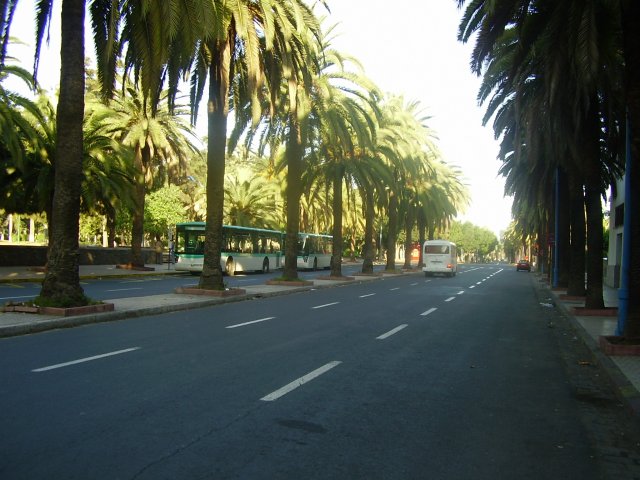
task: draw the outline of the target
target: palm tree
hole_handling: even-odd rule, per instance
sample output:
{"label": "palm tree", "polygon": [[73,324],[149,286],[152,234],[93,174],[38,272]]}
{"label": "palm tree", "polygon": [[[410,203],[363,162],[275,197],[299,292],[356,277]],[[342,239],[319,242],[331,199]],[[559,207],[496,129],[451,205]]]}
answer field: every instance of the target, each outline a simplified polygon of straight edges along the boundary
{"label": "palm tree", "polygon": [[[0,65],[0,144],[8,159],[20,166],[25,154],[25,146],[29,144],[37,144],[38,136],[33,127],[31,119],[40,119],[40,112],[37,103],[7,88],[3,85],[9,78],[21,81],[31,90],[36,88],[32,76],[23,68],[14,64],[7,64],[3,61]],[[2,60],[14,60],[11,56]]]}
{"label": "palm tree", "polygon": [[[361,68],[353,58],[347,57],[332,49],[329,40],[324,39],[322,57],[323,61],[319,74],[314,81],[312,97],[312,117],[317,119],[318,153],[324,165],[324,170],[332,182],[333,241],[331,265],[331,277],[342,277],[341,271],[343,244],[342,220],[343,216],[343,180],[353,164],[356,152],[371,149],[375,140],[375,132],[377,125],[377,100],[379,96],[376,86],[365,77]],[[355,73],[345,69],[347,61],[359,68]]]}
{"label": "palm tree", "polygon": [[[3,166],[0,170],[0,181],[4,191],[0,201],[0,207],[9,212],[20,213],[32,213],[41,212],[45,203],[43,193],[51,189],[39,188],[52,182],[41,182],[43,162],[42,156],[37,155],[43,143],[38,125],[47,125],[40,101],[33,101],[4,87],[4,82],[9,78],[19,79],[31,90],[35,87],[31,75],[21,67],[11,64],[0,64],[0,156]],[[10,57],[4,60],[14,60]]]}
{"label": "palm tree", "polygon": [[375,253],[373,241],[374,227],[376,215],[376,207],[382,211],[382,198],[385,191],[385,186],[393,183],[393,171],[384,154],[375,145],[368,149],[359,149],[349,164],[353,181],[357,186],[362,198],[364,219],[365,220],[362,273],[373,274],[373,265]]}
{"label": "palm tree", "polygon": [[[104,216],[106,220],[107,245],[111,247],[115,246],[116,230],[116,211],[123,206],[132,210],[135,208],[136,200],[134,196],[135,186],[134,181],[136,173],[133,162],[134,153],[132,149],[113,138],[109,130],[110,122],[93,109],[92,101],[88,99],[85,120],[84,140],[85,152],[83,163],[83,170],[84,174],[81,203],[84,212],[94,212]],[[102,103],[97,111],[102,110]]]}
{"label": "palm tree", "polygon": [[[291,73],[304,68],[303,57],[295,55],[302,43],[307,28],[317,29],[317,23],[310,9],[300,0],[290,0],[283,2],[268,0],[257,2],[241,1],[235,2],[219,0],[213,2],[216,14],[215,22],[203,23],[206,29],[197,45],[197,55],[192,83],[192,108],[197,108],[204,91],[205,81],[209,82],[208,100],[207,201],[207,224],[203,270],[200,280],[200,288],[224,289],[220,262],[221,254],[227,126],[230,98],[240,104],[250,98],[253,122],[257,123],[261,115],[259,94],[265,81],[264,73],[267,68],[272,76],[271,83],[277,91],[284,72]],[[297,232],[289,239],[289,248],[295,248]],[[272,99],[278,94],[273,90]],[[234,82],[239,77],[241,82]]]}
{"label": "palm tree", "polygon": [[[621,0],[620,5],[623,30],[623,44],[625,72],[624,79],[630,129],[630,139],[632,155],[629,164],[631,168],[625,174],[630,176],[631,193],[629,198],[635,195],[636,200],[640,187],[640,52],[637,46],[640,42],[637,37],[640,33],[640,3],[630,0]],[[624,207],[630,209],[631,213],[628,218],[632,219],[628,231],[630,235],[630,254],[628,278],[628,292],[640,292],[640,216],[637,200]],[[627,320],[624,327],[624,335],[630,337],[640,337],[640,295],[628,295],[627,304]]]}
{"label": "palm tree", "polygon": [[[56,118],[58,135],[54,160],[55,174],[50,231],[47,269],[38,301],[65,306],[85,305],[88,301],[80,284],[78,258],[79,217],[82,174],[83,144],[84,86],[84,34],[85,0],[63,0],[61,14],[61,56],[60,89]],[[51,2],[41,2],[38,21],[38,40],[36,54],[37,59],[44,28],[49,19]]]}
{"label": "palm tree", "polygon": [[[615,46],[616,9],[596,0],[576,5],[571,2],[538,2],[540,8],[517,10],[521,2],[504,0],[486,8],[470,3],[461,30],[461,36],[466,38],[472,30],[482,25],[473,59],[473,66],[479,74],[488,59],[504,49],[496,49],[507,35],[517,34],[518,48],[510,59],[511,65],[506,77],[516,90],[533,76],[540,79],[545,102],[548,109],[551,132],[562,132],[560,138],[573,159],[573,169],[581,174],[585,183],[588,249],[586,306],[597,309],[604,305],[602,294],[602,213],[599,200],[606,186],[603,181],[614,175],[617,168],[614,154],[608,158],[601,156],[601,144],[615,151],[616,147],[611,143],[620,124],[620,110],[617,106],[621,62]],[[506,29],[508,22],[514,22],[517,26]],[[479,22],[473,17],[477,15],[483,19]],[[590,28],[584,28],[585,22],[589,23]],[[584,46],[601,46],[595,49]]]}
{"label": "palm tree", "polygon": [[132,266],[143,267],[142,246],[144,238],[144,208],[146,192],[153,183],[153,160],[173,158],[179,162],[186,163],[187,159],[196,152],[196,147],[189,137],[194,137],[190,126],[183,120],[184,116],[178,106],[169,111],[167,93],[160,97],[153,111],[141,92],[125,80],[125,95],[118,95],[107,105],[95,105],[92,115],[101,126],[102,131],[133,151],[134,186],[135,207],[133,211],[132,240]]}
{"label": "palm tree", "polygon": [[233,178],[227,178],[227,185],[225,189],[225,217],[230,225],[247,226],[270,229],[278,228],[277,221],[275,217],[275,197],[272,186],[259,176],[253,176],[245,180],[241,180],[237,177]]}
{"label": "palm tree", "polygon": [[385,187],[388,218],[389,222],[387,240],[387,260],[385,270],[390,271],[395,271],[396,244],[398,232],[399,208],[401,202],[408,199],[409,192],[407,187],[411,188],[429,175],[428,149],[432,147],[429,130],[425,123],[426,118],[419,118],[419,104],[415,102],[406,102],[400,97],[392,97],[383,106],[383,115],[377,137],[378,143],[376,148],[380,154],[390,166],[392,173],[392,182]]}
{"label": "palm tree", "polygon": [[[58,104],[57,131],[61,133],[58,139],[54,164],[56,169],[49,253],[49,266],[41,293],[42,300],[55,304],[81,305],[87,302],[79,283],[78,268],[78,227],[81,177],[84,76],[84,32],[85,0],[62,0],[60,97]],[[124,24],[131,47],[128,51],[127,68],[133,65],[142,82],[145,98],[155,99],[160,93],[167,70],[171,85],[177,86],[176,75],[192,57],[184,54],[185,49],[163,48],[178,45],[189,45],[188,34],[196,30],[188,27],[197,24],[197,20],[208,21],[211,9],[194,10],[192,1],[175,0],[159,3],[156,8],[147,9],[141,2],[96,0],[91,3],[94,37],[98,54],[98,70],[105,97],[109,98],[115,84],[116,61],[125,43],[119,36],[123,7],[127,7]],[[34,68],[34,79],[37,75],[41,45],[51,17],[53,0],[39,0],[36,10],[36,46]],[[5,5],[0,23],[1,63],[3,63],[13,14],[17,2],[10,2]],[[176,33],[181,33],[180,41],[176,40]],[[155,19],[155,23],[150,25],[149,18]],[[138,24],[138,30],[130,27]]]}

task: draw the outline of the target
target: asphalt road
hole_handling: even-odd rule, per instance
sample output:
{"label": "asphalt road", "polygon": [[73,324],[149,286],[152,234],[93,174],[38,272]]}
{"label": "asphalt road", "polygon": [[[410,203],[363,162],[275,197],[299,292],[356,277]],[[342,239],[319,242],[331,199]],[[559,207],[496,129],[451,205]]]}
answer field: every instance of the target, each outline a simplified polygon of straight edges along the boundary
{"label": "asphalt road", "polygon": [[407,275],[354,285],[229,304],[202,309],[0,340],[0,432],[0,478],[15,479],[314,479],[599,479],[598,467],[562,365],[529,274],[497,266],[469,268],[453,278]]}

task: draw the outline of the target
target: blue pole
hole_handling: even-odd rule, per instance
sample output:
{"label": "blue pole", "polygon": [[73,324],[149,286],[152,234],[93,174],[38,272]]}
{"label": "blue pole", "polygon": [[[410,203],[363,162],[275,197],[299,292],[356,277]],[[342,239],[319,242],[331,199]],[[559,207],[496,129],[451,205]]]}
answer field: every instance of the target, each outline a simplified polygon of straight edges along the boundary
{"label": "blue pole", "polygon": [[555,190],[555,222],[553,260],[553,266],[552,287],[558,287],[559,271],[559,241],[558,243],[559,235],[559,210],[560,174],[560,167],[556,167]]}
{"label": "blue pole", "polygon": [[630,123],[627,113],[626,126],[625,172],[624,191],[624,208],[623,231],[623,246],[621,272],[621,282],[618,294],[619,303],[618,306],[618,318],[616,331],[616,335],[621,336],[623,335],[627,319],[629,292],[629,279],[631,244],[631,223],[632,205],[631,182],[631,144]]}

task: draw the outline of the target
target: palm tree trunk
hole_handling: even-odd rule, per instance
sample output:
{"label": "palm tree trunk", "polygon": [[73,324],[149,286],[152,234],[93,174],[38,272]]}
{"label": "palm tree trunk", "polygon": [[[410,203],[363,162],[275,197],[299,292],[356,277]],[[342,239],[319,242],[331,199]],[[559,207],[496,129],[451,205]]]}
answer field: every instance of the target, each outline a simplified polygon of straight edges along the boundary
{"label": "palm tree trunk", "polygon": [[600,309],[604,308],[603,290],[603,219],[601,197],[599,183],[599,179],[596,179],[596,185],[587,185],[585,191],[585,198],[587,222],[587,282],[585,304],[585,308],[596,309]]}
{"label": "palm tree trunk", "polygon": [[624,9],[622,17],[624,22],[624,45],[627,105],[631,128],[632,159],[631,172],[625,173],[630,176],[632,205],[624,205],[631,210],[629,230],[631,244],[629,264],[627,318],[623,334],[629,337],[640,336],[640,295],[636,294],[640,291],[640,204],[638,200],[640,189],[640,50],[638,46],[640,42],[640,1],[629,0],[623,3]]}
{"label": "palm tree trunk", "polygon": [[224,290],[223,272],[221,265],[221,258],[223,235],[224,183],[227,131],[228,103],[231,47],[229,41],[212,45],[210,49],[212,53],[212,60],[209,69],[208,130],[207,173],[206,193],[207,199],[207,214],[205,234],[203,269],[199,283],[199,288],[213,290]]}
{"label": "palm tree trunk", "polygon": [[585,199],[587,230],[587,281],[585,307],[592,309],[604,309],[603,286],[603,218],[601,196],[602,191],[601,184],[601,171],[600,148],[598,141],[600,126],[599,113],[597,109],[597,99],[592,98],[590,111],[586,120],[586,131],[585,140],[582,144],[585,149],[583,156],[585,171]]}
{"label": "palm tree trunk", "polygon": [[331,276],[338,277],[342,276],[341,268],[342,262],[342,221],[343,207],[342,182],[345,169],[344,165],[340,163],[334,167],[333,190],[333,199],[332,203],[333,211],[333,253],[331,259]]}
{"label": "palm tree trunk", "polygon": [[283,277],[288,280],[294,280],[298,279],[297,268],[298,244],[298,237],[300,221],[300,201],[302,190],[302,158],[303,152],[300,125],[297,116],[297,111],[290,112],[290,127],[285,154],[287,163],[287,188],[286,192],[287,204],[286,208],[287,218],[285,245],[285,263],[283,271]]}
{"label": "palm tree trunk", "polygon": [[568,177],[563,168],[559,168],[559,180],[560,184],[559,188],[558,209],[559,214],[558,225],[559,230],[555,235],[555,239],[558,244],[558,258],[553,261],[558,261],[558,287],[566,288],[568,285],[570,262],[569,248],[570,244],[570,210]]}
{"label": "palm tree trunk", "polygon": [[398,212],[398,199],[394,192],[390,192],[389,197],[389,208],[387,246],[387,256],[385,270],[393,272],[397,269],[395,267],[396,247],[397,234]]}
{"label": "palm tree trunk", "polygon": [[408,205],[405,224],[405,230],[406,234],[405,239],[405,254],[404,269],[411,269],[411,255],[413,243],[412,240],[412,232],[414,221],[415,208],[411,205]]}
{"label": "palm tree trunk", "polygon": [[575,175],[571,175],[569,181],[570,189],[570,216],[571,232],[570,255],[570,269],[569,273],[567,294],[571,296],[585,296],[585,224],[584,197],[582,189],[582,184]]}
{"label": "palm tree trunk", "polygon": [[115,246],[116,226],[116,215],[115,208],[110,204],[105,204],[106,227],[107,231],[107,246],[111,248]]}
{"label": "palm tree trunk", "polygon": [[421,208],[418,212],[417,219],[419,239],[419,257],[418,268],[422,268],[424,265],[423,249],[424,250],[423,246],[426,240],[426,221],[424,212]]}
{"label": "palm tree trunk", "polygon": [[[133,267],[144,267],[144,259],[142,253],[142,246],[144,238],[144,218],[145,186],[145,170],[144,149],[138,146],[135,150],[134,165],[136,176],[134,191],[135,208],[132,217],[132,236],[131,249],[132,258],[131,263]],[[151,155],[146,145],[147,155]]]}
{"label": "palm tree trunk", "polygon": [[372,189],[368,187],[364,196],[365,208],[365,230],[364,247],[363,251],[364,255],[362,270],[362,273],[373,274],[373,262],[375,253],[373,243],[374,221],[375,212],[374,207],[374,198]]}
{"label": "palm tree trunk", "polygon": [[428,229],[428,239],[430,240],[434,240],[435,232],[435,225],[432,220],[432,222],[430,222]]}
{"label": "palm tree trunk", "polygon": [[57,129],[58,135],[55,160],[54,194],[52,207],[51,232],[49,242],[47,271],[43,282],[40,297],[53,304],[68,306],[79,306],[88,303],[79,279],[79,218],[83,149],[84,81],[84,34],[85,0],[64,0],[62,4],[61,23],[61,58],[60,91],[57,109]]}

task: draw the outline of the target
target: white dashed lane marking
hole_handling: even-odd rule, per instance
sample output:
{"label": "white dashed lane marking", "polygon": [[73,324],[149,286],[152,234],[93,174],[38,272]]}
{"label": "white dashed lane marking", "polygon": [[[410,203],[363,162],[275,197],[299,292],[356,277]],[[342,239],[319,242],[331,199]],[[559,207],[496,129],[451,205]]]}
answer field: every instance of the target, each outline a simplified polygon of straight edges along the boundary
{"label": "white dashed lane marking", "polygon": [[327,307],[339,304],[341,302],[331,302],[331,303],[320,305],[312,307],[310,308],[314,309],[318,309]]}
{"label": "white dashed lane marking", "polygon": [[238,324],[231,325],[224,328],[230,329],[244,326],[258,323],[267,321],[275,318],[277,317],[266,317],[264,318],[255,320],[242,323]]}
{"label": "white dashed lane marking", "polygon": [[79,359],[67,362],[62,363],[39,368],[31,370],[33,372],[42,372],[65,367],[81,363],[83,363],[112,356],[126,353],[134,351],[140,349],[140,347],[135,347],[107,353]]}
{"label": "white dashed lane marking", "polygon": [[316,378],[332,369],[342,363],[341,361],[333,361],[295,380],[275,391],[261,398],[262,401],[274,401]]}
{"label": "white dashed lane marking", "polygon": [[383,340],[397,333],[402,330],[408,326],[408,324],[403,324],[399,326],[377,337],[376,338],[376,339],[381,340]]}

